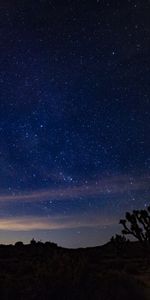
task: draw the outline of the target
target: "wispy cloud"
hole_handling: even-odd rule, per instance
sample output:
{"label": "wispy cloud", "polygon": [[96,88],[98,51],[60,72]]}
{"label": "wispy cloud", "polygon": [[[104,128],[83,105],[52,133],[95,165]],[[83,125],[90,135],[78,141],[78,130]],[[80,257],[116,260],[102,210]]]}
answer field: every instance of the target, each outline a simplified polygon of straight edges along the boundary
{"label": "wispy cloud", "polygon": [[75,228],[90,227],[88,228],[94,227],[101,226],[99,227],[106,226],[110,226],[114,224],[116,224],[116,222],[115,218],[108,218],[104,216],[99,216],[94,214],[92,215],[93,214],[86,216],[81,215],[67,216],[57,215],[59,216],[45,217],[26,216],[20,217],[16,217],[4,218],[0,219],[0,230],[19,231],[43,230],[48,230],[67,229]]}
{"label": "wispy cloud", "polygon": [[109,195],[120,194],[132,191],[139,191],[146,190],[150,188],[150,176],[132,178],[127,176],[114,176],[99,180],[95,182],[89,181],[91,182],[82,183],[78,185],[58,188],[53,189],[53,188],[43,190],[39,190],[27,193],[13,194],[7,194],[5,193],[0,195],[0,202],[9,202],[13,201],[34,202],[52,200],[66,200],[78,198],[91,197],[102,195]]}

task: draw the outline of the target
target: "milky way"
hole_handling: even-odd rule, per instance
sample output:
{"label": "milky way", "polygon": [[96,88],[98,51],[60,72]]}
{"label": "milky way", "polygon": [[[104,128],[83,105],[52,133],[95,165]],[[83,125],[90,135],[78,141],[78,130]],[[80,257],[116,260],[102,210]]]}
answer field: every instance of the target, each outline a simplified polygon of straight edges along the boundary
{"label": "milky way", "polygon": [[0,2],[0,144],[0,229],[2,242],[15,242],[18,238],[26,242],[33,237],[43,240],[52,240],[61,245],[71,247],[97,245],[105,242],[120,229],[118,222],[127,210],[146,207],[150,202],[150,88],[149,84],[150,64],[150,21],[149,16],[150,4],[149,0],[137,1],[89,1],[63,1],[33,0],[29,1],[7,0]]}

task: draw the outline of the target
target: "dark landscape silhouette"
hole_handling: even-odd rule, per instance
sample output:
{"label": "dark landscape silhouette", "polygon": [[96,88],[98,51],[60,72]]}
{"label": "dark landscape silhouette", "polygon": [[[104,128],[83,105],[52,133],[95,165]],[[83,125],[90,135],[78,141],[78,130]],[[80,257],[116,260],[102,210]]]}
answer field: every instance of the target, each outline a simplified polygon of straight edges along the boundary
{"label": "dark landscape silhouette", "polygon": [[[122,235],[116,235],[106,245],[90,248],[68,249],[57,246],[57,244],[50,242],[43,243],[40,241],[31,240],[30,244],[24,244],[20,240],[14,245],[0,245],[0,299],[16,299],[20,300],[29,299],[45,300],[50,299],[69,299],[67,300],[82,299],[118,300],[133,299],[140,300],[149,299],[150,295],[150,263],[149,246],[147,242],[143,248],[143,242],[135,241],[131,242]],[[126,215],[133,231],[134,229],[132,222],[140,227],[140,219],[138,224],[133,216],[135,214],[140,218],[140,212],[147,221],[149,217],[150,207],[147,210],[135,212]],[[143,232],[141,228],[141,234],[147,234],[146,227],[148,230],[149,227],[144,226]],[[136,226],[137,233],[140,230]],[[121,221],[122,225],[127,222]]]}

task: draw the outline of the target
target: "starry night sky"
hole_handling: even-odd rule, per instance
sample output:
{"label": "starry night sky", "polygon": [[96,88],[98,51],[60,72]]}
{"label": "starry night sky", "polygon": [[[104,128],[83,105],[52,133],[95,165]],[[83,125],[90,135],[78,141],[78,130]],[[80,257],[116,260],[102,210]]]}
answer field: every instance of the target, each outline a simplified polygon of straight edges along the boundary
{"label": "starry night sky", "polygon": [[52,0],[1,0],[0,7],[0,236],[1,242],[11,243],[19,239],[27,242],[32,238],[56,241],[59,245],[68,247],[91,246],[102,244],[121,229],[118,222],[127,210],[146,207],[150,201],[150,30],[150,1],[146,0],[139,1],[133,0],[117,1],[109,0]]}

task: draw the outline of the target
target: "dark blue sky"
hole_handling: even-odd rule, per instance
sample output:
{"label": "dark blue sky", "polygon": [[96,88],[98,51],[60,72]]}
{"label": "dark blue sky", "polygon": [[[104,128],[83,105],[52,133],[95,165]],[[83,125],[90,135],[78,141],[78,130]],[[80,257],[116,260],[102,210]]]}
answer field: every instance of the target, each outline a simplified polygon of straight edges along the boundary
{"label": "dark blue sky", "polygon": [[150,87],[149,83],[150,73],[150,21],[149,17],[150,1],[95,1],[69,1],[28,0],[17,1],[5,0],[0,2],[0,156],[0,226],[2,242],[12,242],[18,239],[27,241],[34,236],[35,238],[52,240],[64,246],[74,247],[99,244],[107,241],[118,229],[117,225],[119,218],[123,216],[126,211],[135,208],[143,208],[149,204],[150,180]]}

